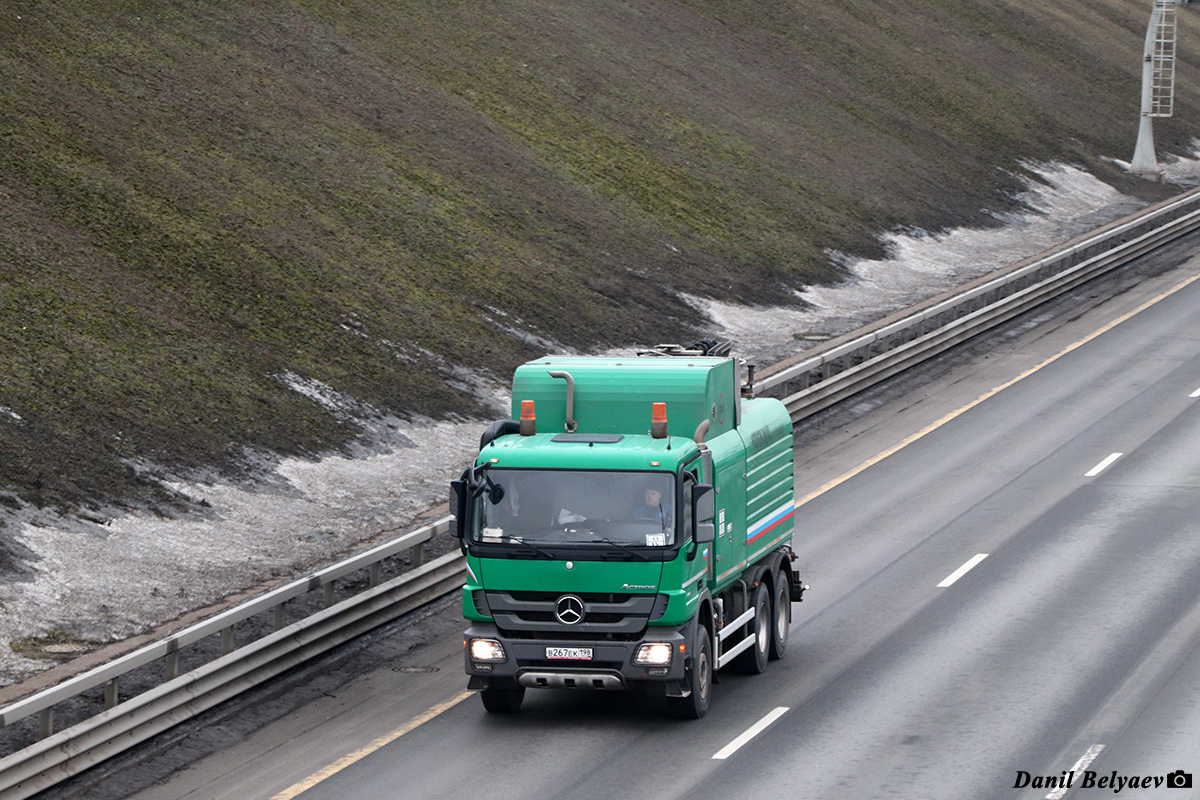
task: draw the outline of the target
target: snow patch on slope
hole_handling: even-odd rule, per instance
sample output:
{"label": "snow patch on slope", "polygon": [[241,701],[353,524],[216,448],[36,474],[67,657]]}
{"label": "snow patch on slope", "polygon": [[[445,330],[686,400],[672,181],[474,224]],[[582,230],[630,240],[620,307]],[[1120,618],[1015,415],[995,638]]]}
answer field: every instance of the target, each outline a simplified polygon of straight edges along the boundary
{"label": "snow patch on slope", "polygon": [[836,336],[1006,265],[1028,257],[1075,236],[1138,210],[1145,203],[1124,195],[1081,169],[1064,165],[1029,167],[1045,181],[1044,185],[1031,181],[1019,198],[1028,210],[995,215],[999,226],[980,229],[961,228],[938,234],[915,229],[887,233],[882,239],[888,254],[883,260],[857,259],[833,251],[830,256],[842,264],[850,276],[836,285],[810,287],[795,294],[802,305],[790,308],[738,306],[692,296],[688,301],[712,318],[720,337],[733,340],[735,353],[752,353],[757,364],[766,365],[794,354],[807,344]]}

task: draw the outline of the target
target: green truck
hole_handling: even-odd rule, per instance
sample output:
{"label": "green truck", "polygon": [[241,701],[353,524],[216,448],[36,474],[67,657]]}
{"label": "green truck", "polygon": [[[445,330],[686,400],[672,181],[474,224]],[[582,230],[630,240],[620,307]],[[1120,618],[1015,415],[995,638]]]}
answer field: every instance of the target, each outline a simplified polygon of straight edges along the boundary
{"label": "green truck", "polygon": [[670,715],[695,719],[707,712],[714,672],[725,667],[756,674],[786,651],[792,602],[801,600],[805,587],[793,567],[794,490],[791,419],[779,400],[753,397],[739,385],[739,368],[725,346],[707,342],[690,348],[667,345],[637,357],[545,357],[518,367],[513,380],[513,419],[495,422],[483,433],[479,457],[452,486],[451,504],[469,575],[461,597],[468,626],[464,640],[469,689],[478,690],[488,712],[518,711],[527,688],[646,690],[664,694]]}

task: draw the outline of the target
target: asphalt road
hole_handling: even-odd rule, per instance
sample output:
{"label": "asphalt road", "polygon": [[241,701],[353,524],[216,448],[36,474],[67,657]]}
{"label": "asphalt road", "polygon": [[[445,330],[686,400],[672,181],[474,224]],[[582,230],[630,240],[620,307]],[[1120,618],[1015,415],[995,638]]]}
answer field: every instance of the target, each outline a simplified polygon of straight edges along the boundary
{"label": "asphalt road", "polygon": [[[1011,338],[983,355],[959,359],[938,377],[897,396],[862,400],[862,409],[801,432],[797,456],[797,551],[811,592],[795,610],[789,653],[760,676],[720,676],[709,715],[696,723],[665,719],[661,700],[630,694],[530,692],[518,716],[488,715],[465,687],[456,620],[430,644],[344,685],[137,795],[138,800],[281,798],[606,798],[1030,798],[1051,795],[1043,779],[1076,772],[1067,797],[1112,795],[1113,787],[1083,787],[1089,769],[1098,780],[1200,772],[1200,279],[1200,257],[1080,314]],[[1200,792],[1135,788],[1124,783],[1119,796],[1183,798]]]}

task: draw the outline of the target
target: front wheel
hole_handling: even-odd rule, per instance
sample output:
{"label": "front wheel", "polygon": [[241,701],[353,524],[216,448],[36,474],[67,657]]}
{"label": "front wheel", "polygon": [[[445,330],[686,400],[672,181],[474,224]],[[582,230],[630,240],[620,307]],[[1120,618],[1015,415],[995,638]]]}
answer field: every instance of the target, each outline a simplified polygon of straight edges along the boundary
{"label": "front wheel", "polygon": [[734,659],[732,663],[735,671],[745,674],[759,674],[766,670],[771,639],[771,604],[766,584],[759,582],[753,597],[754,618],[749,622],[756,640],[753,645]]}
{"label": "front wheel", "polygon": [[480,693],[481,700],[486,710],[491,713],[515,713],[520,709],[525,693],[525,687],[517,685],[512,687],[492,688],[483,689]]}
{"label": "front wheel", "polygon": [[693,649],[692,664],[689,672],[691,691],[689,697],[667,697],[667,710],[670,716],[680,719],[698,719],[704,716],[709,706],[713,667],[711,646],[707,629],[699,624]]}

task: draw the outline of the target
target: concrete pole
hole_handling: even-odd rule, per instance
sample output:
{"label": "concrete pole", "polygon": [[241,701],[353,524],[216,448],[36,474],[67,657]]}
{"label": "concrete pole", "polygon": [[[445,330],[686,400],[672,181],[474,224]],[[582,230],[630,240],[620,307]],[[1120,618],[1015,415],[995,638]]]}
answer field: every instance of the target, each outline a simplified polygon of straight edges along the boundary
{"label": "concrete pole", "polygon": [[1155,44],[1157,31],[1163,12],[1161,7],[1156,3],[1151,15],[1145,39],[1142,82],[1141,113],[1138,136],[1134,154],[1130,166],[1130,172],[1148,177],[1155,177],[1159,175],[1152,129],[1152,105]]}

